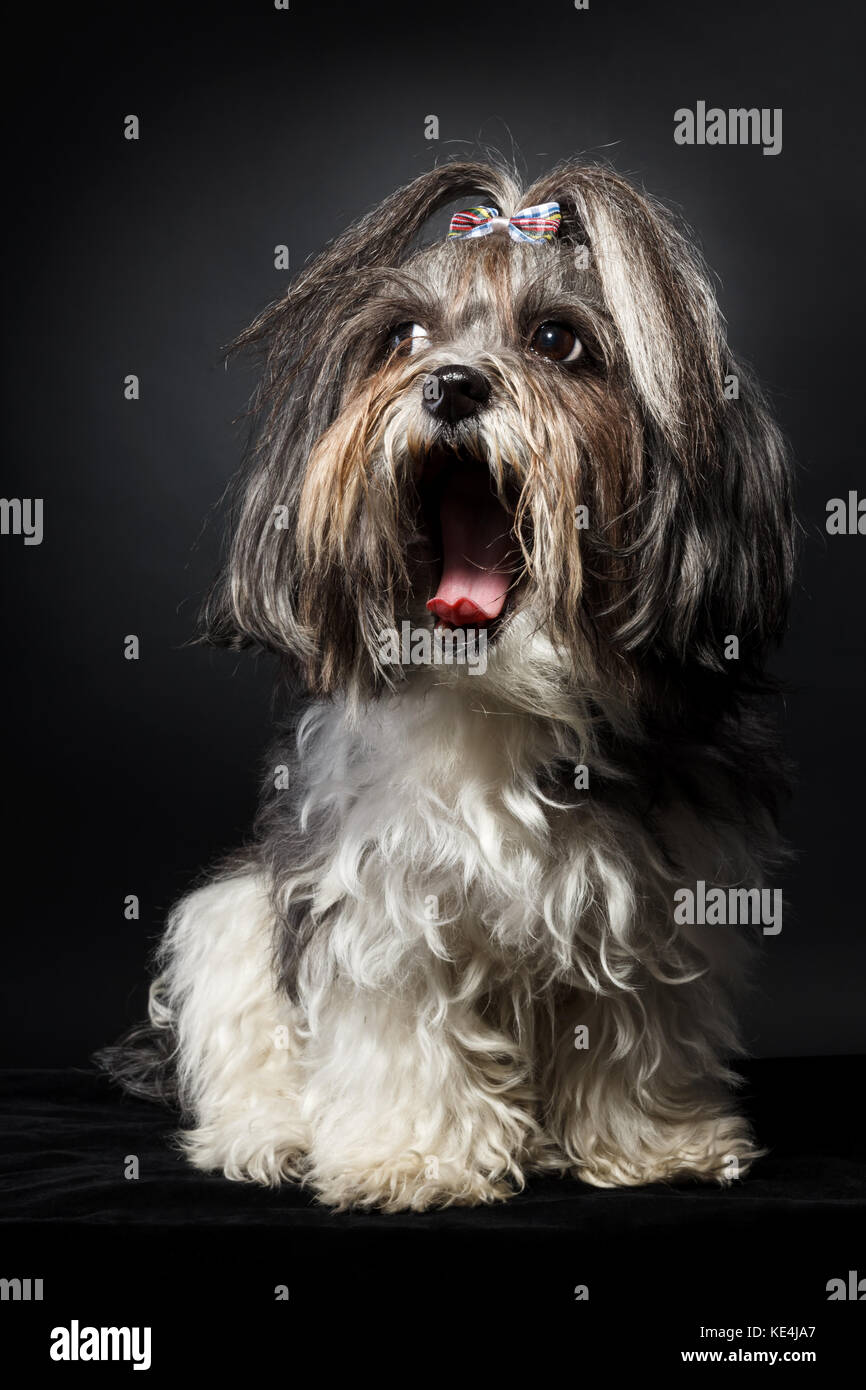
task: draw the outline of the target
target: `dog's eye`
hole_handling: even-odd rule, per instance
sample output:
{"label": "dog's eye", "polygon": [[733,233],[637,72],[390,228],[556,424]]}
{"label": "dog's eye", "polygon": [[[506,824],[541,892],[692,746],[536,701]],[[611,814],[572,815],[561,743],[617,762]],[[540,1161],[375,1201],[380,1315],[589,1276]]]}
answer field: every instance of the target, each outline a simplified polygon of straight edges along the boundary
{"label": "dog's eye", "polygon": [[418,323],[407,322],[398,325],[390,334],[388,342],[389,352],[399,351],[401,355],[410,355],[422,347],[429,337],[427,331]]}
{"label": "dog's eye", "polygon": [[530,347],[533,352],[548,359],[563,363],[576,361],[583,352],[582,344],[573,329],[567,324],[550,321],[541,324],[536,330],[530,342]]}

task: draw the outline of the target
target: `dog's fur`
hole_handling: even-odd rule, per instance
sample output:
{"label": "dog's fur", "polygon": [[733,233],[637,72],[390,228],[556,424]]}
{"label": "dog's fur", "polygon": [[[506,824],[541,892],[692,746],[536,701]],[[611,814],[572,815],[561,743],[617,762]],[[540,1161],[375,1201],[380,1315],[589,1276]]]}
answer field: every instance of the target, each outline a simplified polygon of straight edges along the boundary
{"label": "dog's fur", "polygon": [[[173,910],[151,994],[151,1027],[106,1059],[133,1091],[165,1093],[170,1072],[189,1123],[182,1142],[195,1165],[267,1184],[303,1178],[327,1204],[397,1208],[490,1201],[512,1193],[534,1169],[565,1171],[601,1187],[690,1176],[726,1181],[758,1152],[731,1099],[728,1059],[740,1049],[729,1000],[744,977],[749,945],[733,928],[676,926],[673,893],[690,883],[759,886],[781,855],[774,821],[782,767],[767,717],[763,660],[784,626],[794,556],[789,471],[784,446],[755,385],[729,352],[708,276],[669,214],[607,169],[565,164],[522,194],[507,171],[458,162],[417,178],[334,242],[239,340],[265,349],[255,446],[241,481],[228,566],[206,609],[214,640],[267,647],[304,680],[307,703],[275,749],[254,845]],[[383,667],[377,640],[382,629],[434,623],[425,608],[438,558],[422,507],[425,458],[446,445],[467,466],[479,459],[512,519],[515,567],[507,611],[493,627],[485,674],[457,666]],[[555,242],[522,245],[502,235],[418,244],[429,217],[456,200],[515,208],[557,199],[565,220]],[[478,415],[447,431],[423,409],[422,388],[432,370],[453,362],[483,371],[492,395]],[[527,346],[534,325],[550,319],[572,323],[586,348],[576,370],[539,358]],[[399,322],[423,323],[430,337],[411,355],[387,351],[388,334]],[[575,766],[588,767],[589,788],[576,790]],[[739,638],[739,659],[725,659],[728,636]],[[725,399],[724,381],[738,377],[739,398]],[[588,507],[589,528],[574,525],[578,505]]]}

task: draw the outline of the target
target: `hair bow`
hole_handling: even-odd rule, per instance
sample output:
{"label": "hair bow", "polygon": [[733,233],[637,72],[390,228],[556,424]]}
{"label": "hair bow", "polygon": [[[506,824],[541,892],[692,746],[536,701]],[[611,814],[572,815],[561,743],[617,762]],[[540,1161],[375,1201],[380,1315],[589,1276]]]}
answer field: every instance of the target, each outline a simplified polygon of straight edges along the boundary
{"label": "hair bow", "polygon": [[559,203],[552,202],[519,210],[510,218],[504,217],[496,207],[480,206],[456,213],[451,220],[448,238],[468,238],[484,236],[501,229],[506,229],[510,237],[517,241],[531,241],[552,240],[559,232],[562,217]]}

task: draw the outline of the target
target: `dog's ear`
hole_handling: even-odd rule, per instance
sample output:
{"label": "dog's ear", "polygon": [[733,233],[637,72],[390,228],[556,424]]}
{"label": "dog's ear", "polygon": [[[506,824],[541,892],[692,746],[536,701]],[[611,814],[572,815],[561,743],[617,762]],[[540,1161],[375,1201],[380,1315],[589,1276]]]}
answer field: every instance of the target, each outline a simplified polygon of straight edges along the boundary
{"label": "dog's ear", "polygon": [[617,636],[622,649],[724,674],[732,679],[761,672],[769,645],[779,639],[785,626],[793,581],[795,534],[788,450],[758,388],[743,367],[725,353],[722,363],[731,396],[723,399],[712,417],[707,449],[690,475],[664,441],[647,432],[646,492],[632,519],[634,570]]}
{"label": "dog's ear", "polygon": [[[563,208],[563,255],[585,247],[617,336],[626,386],[630,384],[644,428],[643,472],[634,506],[616,531],[625,541],[617,567],[619,593],[611,602],[616,625],[605,634],[627,653],[733,674],[760,669],[768,643],[779,636],[785,620],[792,582],[794,533],[789,462],[784,442],[756,385],[728,352],[722,320],[707,272],[669,213],[607,169],[565,165],[535,186],[526,197],[534,202],[558,200]],[[732,656],[731,636],[738,638],[739,666]]]}
{"label": "dog's ear", "polygon": [[[262,361],[260,383],[250,409],[251,443],[246,464],[236,480],[230,524],[231,547],[224,569],[204,606],[203,621],[206,638],[221,645],[238,646],[256,644],[299,659],[314,671],[318,637],[297,620],[298,557],[295,530],[304,470],[313,447],[337,417],[352,364],[339,350],[342,326],[357,312],[378,272],[400,268],[414,249],[424,225],[436,212],[457,199],[494,201],[502,207],[514,197],[508,173],[482,163],[452,162],[423,175],[397,191],[335,239],[298,277],[283,298],[269,306],[231,346],[231,350],[253,349]],[[349,665],[357,635],[348,625],[345,633],[331,633],[332,644],[340,643]]]}

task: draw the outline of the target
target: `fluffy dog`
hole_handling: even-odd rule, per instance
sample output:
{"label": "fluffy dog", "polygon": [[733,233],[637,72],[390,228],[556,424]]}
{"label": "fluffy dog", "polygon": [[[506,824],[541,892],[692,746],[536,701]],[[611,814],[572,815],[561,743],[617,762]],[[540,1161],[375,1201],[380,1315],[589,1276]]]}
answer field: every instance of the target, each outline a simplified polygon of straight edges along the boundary
{"label": "fluffy dog", "polygon": [[[601,1187],[741,1175],[758,1151],[732,1101],[729,1059],[740,1050],[731,1004],[749,962],[748,932],[677,922],[674,894],[692,884],[760,887],[780,856],[775,807],[784,777],[766,706],[765,654],[783,628],[794,561],[789,469],[784,446],[756,386],[729,353],[712,287],[688,241],[665,211],[606,168],[565,164],[521,194],[511,173],[485,164],[452,163],[415,179],[332,243],[238,341],[264,354],[253,447],[240,481],[227,564],[205,610],[211,639],[273,651],[296,689],[287,726],[271,757],[254,843],[172,911],[151,993],[151,1024],[106,1060],[134,1092],[166,1094],[169,1073],[188,1123],[181,1141],[195,1166],[266,1184],[303,1179],[329,1205],[401,1209],[506,1198],[535,1170],[566,1172]],[[427,220],[456,202],[472,205],[431,241]],[[429,658],[446,636],[459,638],[453,660]],[[480,642],[485,662],[459,659]]]}

